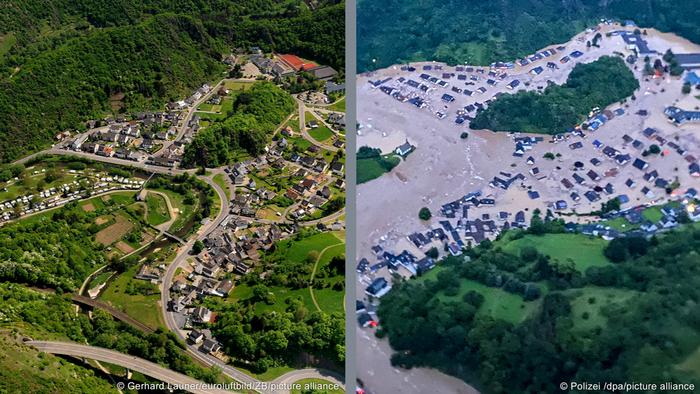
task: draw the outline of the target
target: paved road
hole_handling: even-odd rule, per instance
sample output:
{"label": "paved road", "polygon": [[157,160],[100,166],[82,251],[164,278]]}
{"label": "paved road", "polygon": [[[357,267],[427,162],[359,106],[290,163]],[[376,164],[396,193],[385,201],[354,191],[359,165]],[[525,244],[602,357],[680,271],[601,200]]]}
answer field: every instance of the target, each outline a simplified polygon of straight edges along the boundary
{"label": "paved road", "polygon": [[341,375],[331,371],[322,371],[315,369],[303,369],[301,370],[297,370],[283,375],[272,381],[273,384],[280,385],[288,385],[302,379],[323,379],[343,387],[343,378]]}
{"label": "paved road", "polygon": [[[325,223],[323,224],[334,223],[340,217],[345,214],[345,208],[340,210],[327,216],[321,218],[308,221],[297,222],[298,225],[305,226],[311,226],[315,225],[319,223]],[[251,220],[257,223],[266,224],[290,224],[294,223],[293,221],[288,219],[276,220],[253,218],[245,216],[232,214],[230,217],[240,219]]]}
{"label": "paved road", "polygon": [[91,359],[121,366],[130,370],[139,372],[143,374],[159,380],[163,382],[182,387],[188,387],[187,391],[198,394],[213,393],[231,393],[228,391],[215,388],[204,388],[205,383],[197,380],[185,375],[172,371],[152,362],[133,356],[103,348],[77,344],[78,343],[51,341],[29,341],[25,343],[43,352]]}
{"label": "paved road", "polygon": [[136,189],[121,188],[112,190],[100,193],[94,194],[78,199],[69,201],[65,200],[55,206],[45,209],[37,211],[18,217],[0,223],[0,226],[4,225],[8,223],[26,219],[33,216],[56,210],[63,207],[70,202],[79,201],[85,201],[85,200],[103,196],[116,193],[131,192],[136,192]]}
{"label": "paved road", "polygon": [[[223,84],[228,81],[237,82],[255,82],[255,79],[247,78],[240,78],[236,79],[232,78],[224,78],[215,85],[212,88],[208,93],[204,95],[192,105],[189,109],[184,121],[178,130],[178,133],[174,141],[179,141],[184,135],[187,129],[188,124],[195,112],[197,112],[197,108],[203,103],[207,101],[210,97],[217,93],[221,86]],[[211,111],[201,111],[199,112],[216,113]]]}
{"label": "paved road", "polygon": [[[337,138],[340,134],[334,129],[334,127],[325,120],[323,116],[316,116],[317,120],[320,120],[322,124],[329,128],[334,134]],[[329,114],[337,111],[334,111],[324,110],[316,108],[309,108],[309,111],[313,113],[315,115],[321,115],[325,113]]]}
{"label": "paved road", "polygon": [[146,164],[145,162],[140,162],[116,158],[114,157],[106,157],[80,151],[65,150],[59,147],[54,147],[49,149],[36,153],[21,159],[14,162],[14,164],[22,164],[35,157],[41,155],[55,155],[74,156],[81,157],[96,161],[112,164],[132,167],[141,169],[148,172],[152,172],[160,174],[173,175],[177,175],[185,173],[194,174],[198,169],[188,169],[186,170]]}
{"label": "paved road", "polygon": [[[260,381],[241,371],[236,369],[216,358],[201,352],[194,346],[187,343],[185,334],[178,326],[173,313],[167,310],[170,299],[170,288],[177,268],[184,265],[195,240],[204,238],[218,227],[228,214],[230,201],[226,197],[224,190],[209,177],[200,176],[199,178],[211,185],[219,196],[222,205],[218,217],[201,227],[196,237],[192,237],[187,243],[180,248],[175,259],[169,266],[162,279],[161,300],[161,308],[166,326],[180,338],[186,344],[188,353],[196,359],[209,366],[214,365],[221,369],[223,373],[250,388],[261,393],[286,393],[286,390],[256,389]],[[329,376],[334,376],[332,372],[319,369],[306,369],[292,371],[279,377],[275,382],[280,381],[288,383],[307,378],[318,378],[325,379]],[[342,381],[336,377],[335,381]],[[341,212],[334,214],[340,216]]]}
{"label": "paved road", "polygon": [[78,295],[82,295],[86,289],[86,288],[92,279],[101,272],[109,266],[107,265],[103,265],[97,269],[92,273],[86,277],[77,293]]}
{"label": "paved road", "polygon": [[297,101],[299,116],[299,127],[300,131],[304,138],[310,142],[318,147],[334,152],[338,151],[338,148],[318,141],[313,138],[308,132],[306,126],[305,113],[306,109],[305,105],[302,101],[295,97],[296,102]]}
{"label": "paved road", "polygon": [[[207,100],[214,94],[217,92],[226,79],[223,79],[214,86],[212,88],[208,93],[204,95],[198,100],[189,108],[186,116],[183,122],[178,130],[178,133],[174,141],[179,141],[184,135],[188,127],[188,124],[199,106]],[[165,151],[162,148],[161,151]],[[162,147],[165,148],[166,146]]]}
{"label": "paved road", "polygon": [[208,183],[217,193],[221,202],[220,211],[216,218],[207,223],[200,228],[196,236],[191,238],[187,243],[181,246],[175,258],[166,271],[162,278],[161,299],[161,308],[166,326],[179,337],[182,341],[186,343],[188,353],[193,357],[199,360],[206,365],[215,365],[221,369],[223,373],[234,379],[251,387],[255,387],[257,380],[250,376],[224,363],[218,359],[200,352],[197,347],[187,343],[185,334],[180,328],[175,320],[174,313],[167,310],[170,300],[170,290],[177,268],[184,266],[194,243],[197,240],[202,240],[219,226],[228,215],[230,202],[227,198],[223,189],[215,182],[211,178],[199,176],[200,179]]}
{"label": "paved road", "polygon": [[[185,262],[194,243],[198,239],[203,239],[221,224],[229,212],[230,204],[223,189],[210,178],[203,176],[196,177],[209,184],[218,195],[221,202],[221,208],[217,217],[201,227],[196,237],[192,237],[189,241],[180,247],[177,255],[164,274],[161,287],[161,308],[164,318],[167,327],[186,343],[185,333],[179,329],[172,313],[167,311],[170,295],[169,289],[172,283],[176,269]],[[99,156],[82,152],[69,151],[56,147],[29,156],[15,162],[17,165],[39,155],[69,155],[83,157],[106,163],[133,167],[146,171],[169,175],[177,175],[185,173],[194,174],[196,169],[186,170],[149,165],[144,163],[109,157]],[[214,365],[221,369],[223,373],[248,387],[257,387],[260,381],[224,363],[218,359],[200,352],[197,347],[187,344],[187,351],[192,357],[209,366]],[[330,372],[318,369],[305,369],[292,371],[277,378],[292,382],[312,375],[315,370],[315,378],[325,378]],[[304,223],[306,225],[312,225],[322,221],[334,220],[343,214],[344,210],[324,218]],[[256,390],[257,391],[267,393],[272,391]],[[282,393],[286,391],[276,391]]]}

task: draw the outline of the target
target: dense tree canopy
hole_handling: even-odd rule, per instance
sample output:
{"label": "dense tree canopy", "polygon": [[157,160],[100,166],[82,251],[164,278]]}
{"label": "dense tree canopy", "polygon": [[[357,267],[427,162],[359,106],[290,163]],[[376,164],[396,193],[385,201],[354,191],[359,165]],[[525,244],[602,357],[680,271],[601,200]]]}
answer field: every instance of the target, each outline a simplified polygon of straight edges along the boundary
{"label": "dense tree canopy", "polygon": [[[405,367],[432,366],[462,378],[488,393],[533,392],[556,392],[561,381],[659,382],[670,381],[698,384],[698,376],[687,373],[677,366],[700,347],[700,323],[698,319],[700,294],[700,230],[690,226],[656,239],[629,239],[611,242],[606,249],[606,255],[616,254],[615,264],[588,268],[584,276],[548,259],[546,250],[523,250],[520,256],[504,253],[498,241],[469,250],[471,262],[464,262],[459,258],[449,258],[435,280],[414,280],[398,284],[383,298],[378,311],[382,325],[382,333],[387,333],[395,352],[391,362]],[[531,281],[550,290],[538,298],[539,305],[524,321],[513,323],[496,318],[481,309],[484,298],[480,292],[468,291],[462,299],[445,301],[444,297],[467,279],[509,291],[507,284],[515,279],[526,284]],[[598,308],[597,324],[585,323],[593,317],[588,313],[574,312],[581,301],[586,305],[608,304]],[[523,301],[529,297],[523,292]]]}
{"label": "dense tree canopy", "polygon": [[227,354],[242,362],[250,362],[254,371],[263,372],[281,362],[294,365],[296,356],[302,353],[307,353],[325,357],[341,366],[344,359],[345,344],[344,318],[339,315],[332,315],[317,311],[310,311],[298,300],[290,300],[284,313],[270,312],[259,314],[254,313],[254,306],[238,303],[227,304],[219,313],[217,321],[212,328],[212,332],[221,343]]}
{"label": "dense tree canopy", "polygon": [[592,63],[579,64],[573,69],[564,85],[550,85],[541,93],[533,91],[521,91],[515,94],[501,96],[476,116],[469,126],[473,129],[488,129],[496,131],[517,131],[552,134],[562,133],[583,121],[594,107],[604,108],[611,104],[629,98],[638,87],[639,83],[621,58],[604,56]]}
{"label": "dense tree canopy", "polygon": [[529,54],[545,46],[566,41],[587,26],[605,17],[634,20],[638,25],[677,33],[695,42],[700,42],[700,26],[696,21],[698,17],[697,3],[691,1],[655,0],[568,1],[552,0],[525,1],[521,0],[506,0],[495,2],[476,0],[461,0],[406,2],[399,0],[359,0],[358,5],[358,71],[362,72],[408,61],[435,60],[456,64],[465,62],[478,65],[487,65],[495,61],[510,61]]}
{"label": "dense tree canopy", "polygon": [[252,155],[258,155],[262,153],[271,134],[278,126],[294,109],[294,101],[286,92],[269,82],[257,82],[252,88],[236,97],[232,111],[226,119],[221,122],[217,122],[196,135],[192,143],[186,146],[183,162],[183,166],[197,166],[217,167],[228,163],[233,152],[237,150],[243,150]]}
{"label": "dense tree canopy", "polygon": [[56,287],[68,290],[76,289],[85,277],[97,267],[105,262],[104,254],[93,240],[94,216],[83,211],[74,203],[51,213],[51,220],[11,223],[0,228],[0,280],[41,286]]}

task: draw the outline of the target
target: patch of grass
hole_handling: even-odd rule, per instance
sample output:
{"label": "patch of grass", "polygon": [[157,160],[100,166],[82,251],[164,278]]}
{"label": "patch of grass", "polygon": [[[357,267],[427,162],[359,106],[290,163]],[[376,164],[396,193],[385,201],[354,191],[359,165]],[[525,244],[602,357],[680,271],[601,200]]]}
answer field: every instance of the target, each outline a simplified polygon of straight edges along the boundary
{"label": "patch of grass", "polygon": [[323,124],[323,123],[316,115],[309,111],[305,111],[305,119],[307,126],[311,121],[315,121],[319,126],[315,128],[308,128],[308,132],[311,137],[317,141],[323,142],[329,139],[335,135],[333,131],[329,128]]}
{"label": "patch of grass", "polygon": [[618,217],[614,219],[601,222],[601,224],[609,226],[614,229],[621,232],[630,231],[641,227],[637,224],[631,224],[626,218],[622,217]]}
{"label": "patch of grass", "polygon": [[571,314],[574,325],[574,329],[588,331],[598,327],[605,329],[607,325],[607,319],[603,312],[606,308],[622,307],[625,302],[633,297],[637,293],[629,290],[591,286],[587,286],[581,289],[575,289],[571,290]]}
{"label": "patch of grass", "polygon": [[302,152],[306,151],[312,144],[311,142],[301,137],[290,137],[286,139],[292,144],[292,145],[296,147]]}
{"label": "patch of grass", "polygon": [[[273,204],[264,207],[260,209],[256,212],[256,217],[267,220],[278,221],[282,219],[281,214],[283,215],[284,209],[277,206]],[[276,215],[278,211],[281,215]]]}
{"label": "patch of grass", "polygon": [[[309,292],[307,288],[297,289],[292,289],[276,286],[270,286],[269,289],[275,296],[275,303],[271,305],[266,304],[261,302],[257,302],[254,309],[256,314],[260,314],[272,311],[282,313],[286,310],[287,306],[285,300],[289,298],[296,299],[300,299],[306,308],[310,311],[315,311],[316,309]],[[244,301],[252,298],[252,288],[245,284],[240,284],[233,289],[229,295],[228,302],[233,302]]]}
{"label": "patch of grass", "polygon": [[101,284],[106,282],[107,280],[114,272],[107,269],[105,269],[96,276],[91,280],[87,287],[87,289],[91,289]]}
{"label": "patch of grass", "polygon": [[298,241],[288,240],[283,241],[278,244],[277,250],[285,254],[286,258],[295,262],[301,262],[305,260],[309,252],[313,250],[320,252],[325,248],[343,241],[344,240],[334,233],[330,232],[323,232]]}
{"label": "patch of grass", "polygon": [[207,103],[203,103],[196,109],[199,111],[213,111],[213,109],[214,105]]}
{"label": "patch of grass", "polygon": [[661,208],[657,206],[654,206],[647,208],[642,212],[642,216],[653,223],[657,223],[658,222],[662,219],[663,215],[661,211]]}
{"label": "patch of grass", "polygon": [[321,124],[319,127],[309,130],[309,135],[317,141],[323,142],[329,139],[335,135],[333,131],[329,128]]}
{"label": "patch of grass", "polygon": [[234,162],[241,162],[252,158],[252,157],[249,153],[242,149],[237,149],[239,150],[234,150],[231,155],[231,160]]}
{"label": "patch of grass", "polygon": [[[463,295],[472,289],[484,296],[484,301],[477,313],[493,316],[491,317],[513,323],[517,323],[522,321],[529,316],[539,305],[539,300],[525,302],[521,296],[507,292],[499,288],[489,287],[480,283],[470,280],[462,280],[460,284],[460,288],[458,292],[455,296],[447,296],[441,292],[437,296],[442,302],[454,301],[461,302]],[[426,274],[422,276],[419,280],[429,279],[436,280],[438,274],[443,268],[437,267]]]}
{"label": "patch of grass", "polygon": [[330,110],[341,112],[345,112],[346,108],[346,98],[344,97],[332,104],[328,107]]}
{"label": "patch of grass", "polygon": [[161,327],[165,328],[158,304],[160,297],[159,292],[149,295],[136,294],[132,295],[125,292],[130,283],[136,282],[145,283],[145,281],[139,280],[134,278],[140,267],[138,263],[112,280],[106,289],[100,295],[99,299],[110,304],[115,308],[123,311],[135,319],[145,324],[154,329]]}
{"label": "patch of grass", "polygon": [[226,116],[233,110],[233,105],[236,95],[231,95],[222,99],[221,103],[218,107],[218,111],[222,114]]}
{"label": "patch of grass", "polygon": [[264,373],[258,374],[254,373],[247,369],[240,366],[236,366],[236,368],[257,379],[263,381],[271,381],[291,371],[295,370],[295,368],[288,366],[274,366],[267,369]]}
{"label": "patch of grass", "polygon": [[85,211],[85,207],[90,205],[95,209],[93,210],[99,211],[105,208],[105,204],[103,199],[98,197],[99,198],[94,198],[81,202],[81,206]]}
{"label": "patch of grass", "polygon": [[[298,263],[305,262],[309,253],[313,250],[320,252],[330,246],[319,258],[319,266],[327,265],[333,256],[344,254],[344,236],[342,232],[322,232],[298,241],[292,240],[286,240],[279,242],[275,253],[281,254],[289,261]],[[276,302],[270,305],[260,302],[255,304],[256,314],[271,311],[284,312],[288,306],[285,302],[286,298],[300,299],[309,311],[314,311],[316,308],[308,288],[294,289],[276,286],[270,286],[270,291],[274,293]],[[313,290],[320,308],[329,313],[342,311],[343,305],[343,292],[335,291],[331,289],[323,289],[317,294],[317,290]],[[226,302],[233,302],[244,301],[252,297],[252,288],[245,284],[240,284],[233,289]]]}
{"label": "patch of grass", "polygon": [[[62,163],[53,163],[39,162],[28,168],[24,169],[18,177],[18,180],[11,179],[7,182],[0,182],[0,202],[31,194],[35,195],[35,202],[39,201],[41,191],[47,191],[53,187],[58,189],[65,184],[70,184],[74,181],[81,181],[90,179],[94,180],[98,173],[91,168],[83,169],[82,174],[74,173],[70,173],[67,167]],[[100,172],[99,175],[104,177],[104,173]],[[48,179],[49,173],[52,179]]]}
{"label": "patch of grass", "polygon": [[248,89],[252,87],[254,83],[255,82],[237,81],[225,81],[224,84],[225,88],[234,91],[243,91]]}
{"label": "patch of grass", "polygon": [[213,181],[221,187],[224,191],[227,198],[227,199],[231,199],[230,191],[228,187],[228,185],[225,179],[226,174],[219,174],[221,173],[217,174],[213,177]]}
{"label": "patch of grass", "polygon": [[272,179],[268,179],[267,177],[261,177],[251,172],[247,176],[255,182],[257,189],[264,188],[262,187],[278,192],[283,189],[278,185],[272,182]]}
{"label": "patch of grass", "polygon": [[132,204],[134,200],[136,192],[118,192],[109,194],[110,199],[116,204],[126,206]]}
{"label": "patch of grass", "polygon": [[299,394],[313,392],[313,393],[334,394],[342,394],[346,392],[343,389],[335,384],[323,379],[308,378],[310,379],[302,379],[297,381],[292,384],[295,386],[300,385],[301,389],[297,389],[295,388],[291,390],[291,394]]}
{"label": "patch of grass", "polygon": [[323,289],[313,289],[314,296],[318,305],[321,310],[329,314],[337,313],[342,314],[344,311],[343,305],[344,301],[344,292],[342,291],[334,290],[330,288],[325,288]]}
{"label": "patch of grass", "polygon": [[[323,289],[309,289],[312,291],[320,309],[327,313],[343,313],[344,292],[334,290],[331,288],[325,288]],[[332,258],[339,256],[343,256],[345,253],[345,244],[341,243],[327,248],[319,257],[318,263],[316,267],[316,273],[322,270],[328,265]],[[338,276],[337,278],[333,278],[332,283],[336,283],[338,281],[344,281],[344,276]]]}
{"label": "patch of grass", "polygon": [[298,116],[293,116],[285,125],[285,126],[289,126],[295,133],[299,133],[300,131],[299,124],[299,120]]}
{"label": "patch of grass", "polygon": [[401,159],[397,155],[391,154],[382,156],[382,158],[365,158],[357,160],[357,184],[361,184],[373,180],[390,171],[380,163],[380,159],[387,161],[393,165],[392,169],[400,163]]}
{"label": "patch of grass", "polygon": [[176,232],[184,227],[193,216],[195,209],[195,205],[191,204],[185,204],[183,195],[170,190],[161,188],[162,189],[154,189],[168,196],[169,199],[173,208],[179,211],[177,217],[170,227],[169,231]]}
{"label": "patch of grass", "polygon": [[147,222],[152,225],[156,226],[164,223],[170,220],[170,214],[165,200],[163,196],[153,193],[149,193],[147,196],[146,201],[148,209],[147,214]]}
{"label": "patch of grass", "polygon": [[6,53],[8,53],[12,47],[13,47],[16,42],[16,38],[14,34],[13,33],[9,33],[2,36],[0,36],[0,59],[4,57]]}
{"label": "patch of grass", "polygon": [[676,368],[687,373],[691,374],[697,378],[700,378],[700,346],[692,353],[681,363],[676,366]]}
{"label": "patch of grass", "polygon": [[503,250],[513,254],[519,254],[521,249],[526,246],[533,246],[542,254],[550,256],[551,259],[563,263],[571,261],[579,272],[584,272],[588,268],[594,266],[604,266],[612,263],[603,255],[603,250],[607,242],[597,237],[589,237],[578,234],[547,234],[543,236],[526,235],[522,238],[517,240],[511,241],[504,245]]}
{"label": "patch of grass", "polygon": [[[219,213],[221,209],[221,202],[222,204],[220,197],[218,193],[214,193],[212,197],[212,205],[209,213],[209,217],[211,218],[215,218]],[[228,190],[225,187],[224,190]]]}
{"label": "patch of grass", "polygon": [[200,118],[200,119],[212,122],[222,120],[226,118],[226,115],[222,113],[215,113],[203,112],[197,111],[196,113]]}

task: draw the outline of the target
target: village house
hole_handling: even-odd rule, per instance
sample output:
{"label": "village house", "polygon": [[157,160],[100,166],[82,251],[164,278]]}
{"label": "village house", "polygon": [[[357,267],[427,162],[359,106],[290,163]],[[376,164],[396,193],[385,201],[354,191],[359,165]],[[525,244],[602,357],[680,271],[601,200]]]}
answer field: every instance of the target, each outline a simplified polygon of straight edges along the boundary
{"label": "village house", "polygon": [[405,157],[415,149],[416,148],[407,141],[406,139],[405,143],[397,147],[394,151],[397,155],[404,157]]}
{"label": "village house", "polygon": [[700,122],[700,111],[686,111],[674,106],[670,106],[665,109],[664,112],[667,116],[668,120],[676,125],[682,125],[688,122]]}

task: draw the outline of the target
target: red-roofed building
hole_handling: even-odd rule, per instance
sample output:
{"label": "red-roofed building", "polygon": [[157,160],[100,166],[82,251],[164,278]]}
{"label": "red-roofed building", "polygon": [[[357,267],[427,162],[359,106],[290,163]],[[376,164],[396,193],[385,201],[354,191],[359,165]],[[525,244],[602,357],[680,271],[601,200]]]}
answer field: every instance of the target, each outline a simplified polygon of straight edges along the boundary
{"label": "red-roofed building", "polygon": [[312,62],[305,63],[302,59],[295,55],[289,54],[281,55],[278,56],[281,61],[296,71],[308,70],[319,66]]}

